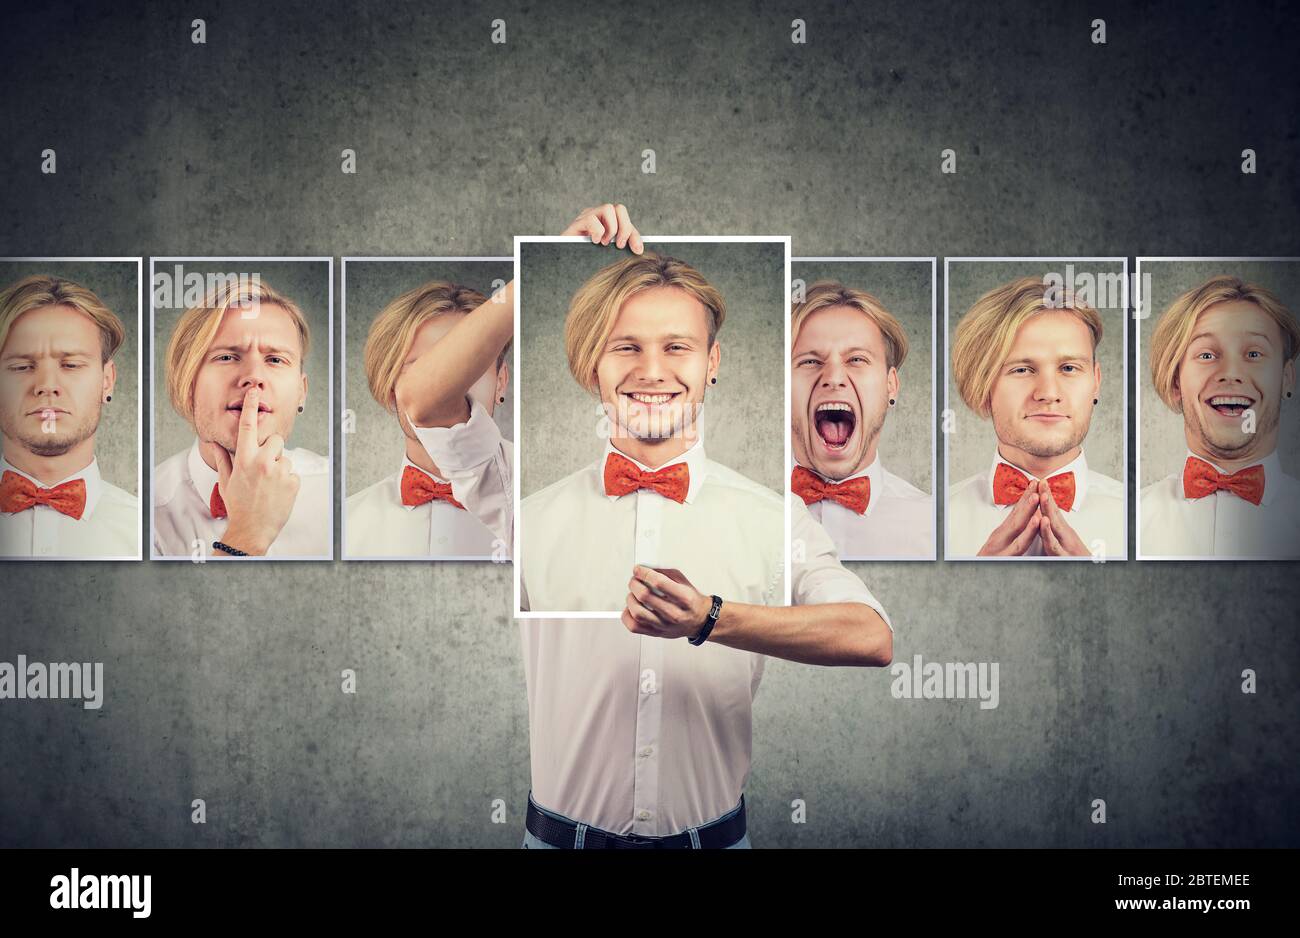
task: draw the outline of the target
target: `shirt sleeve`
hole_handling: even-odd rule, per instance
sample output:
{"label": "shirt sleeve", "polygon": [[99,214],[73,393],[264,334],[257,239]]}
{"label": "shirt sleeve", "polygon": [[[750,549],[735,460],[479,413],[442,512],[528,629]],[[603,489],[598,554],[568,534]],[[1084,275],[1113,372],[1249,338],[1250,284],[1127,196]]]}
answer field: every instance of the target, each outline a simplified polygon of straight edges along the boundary
{"label": "shirt sleeve", "polygon": [[514,526],[512,456],[510,445],[504,440],[496,423],[481,403],[466,396],[471,412],[468,420],[449,427],[421,428],[407,414],[407,419],[424,449],[452,487],[453,496],[487,527],[505,546],[507,553],[513,551],[513,530]]}
{"label": "shirt sleeve", "polygon": [[791,500],[792,520],[791,544],[793,583],[793,601],[795,605],[812,605],[833,603],[860,602],[875,610],[893,631],[892,622],[882,606],[859,577],[841,565],[833,542],[822,526],[813,519],[802,499],[789,495]]}

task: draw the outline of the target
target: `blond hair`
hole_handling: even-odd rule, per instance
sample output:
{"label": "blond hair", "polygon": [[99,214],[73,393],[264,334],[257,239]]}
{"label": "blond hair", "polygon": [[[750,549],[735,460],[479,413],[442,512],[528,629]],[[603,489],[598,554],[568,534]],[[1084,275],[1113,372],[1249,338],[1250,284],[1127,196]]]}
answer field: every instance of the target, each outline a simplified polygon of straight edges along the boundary
{"label": "blond hair", "polygon": [[625,258],[597,272],[580,287],[571,300],[565,323],[565,348],[571,373],[577,382],[589,392],[597,392],[596,366],[613,331],[618,314],[627,300],[642,290],[659,287],[672,287],[684,290],[704,305],[708,314],[708,347],[712,346],[725,318],[725,303],[720,293],[695,268],[676,258],[647,252]]}
{"label": "blond hair", "polygon": [[1150,360],[1151,375],[1156,391],[1167,406],[1180,414],[1183,408],[1174,393],[1177,386],[1181,361],[1192,339],[1196,322],[1202,312],[1219,303],[1237,301],[1252,303],[1276,321],[1282,334],[1285,361],[1294,361],[1300,353],[1300,327],[1292,313],[1267,289],[1232,276],[1222,275],[1213,278],[1179,296],[1161,315],[1151,339]]}
{"label": "blond hair", "polygon": [[[396,412],[393,396],[398,377],[420,326],[437,316],[447,314],[468,314],[487,302],[487,297],[477,290],[443,281],[432,281],[404,293],[387,304],[376,317],[371,325],[364,348],[363,359],[370,392],[377,402],[389,412]],[[511,346],[508,341],[497,357],[496,366],[499,371]]]}
{"label": "blond hair", "polygon": [[908,340],[904,330],[896,318],[888,312],[877,298],[867,292],[847,287],[837,281],[819,281],[807,288],[803,302],[794,304],[791,315],[792,344],[796,342],[800,329],[809,316],[820,310],[842,306],[852,308],[862,313],[878,327],[884,339],[886,352],[886,368],[897,368],[901,366],[908,352]]}
{"label": "blond hair", "polygon": [[[1019,329],[1028,319],[1045,312],[1066,311],[1080,319],[1090,329],[1093,353],[1103,336],[1103,323],[1096,310],[1080,301],[1071,291],[1047,286],[1041,278],[1026,276],[997,287],[980,297],[959,322],[955,331],[952,352],[952,375],[962,399],[971,410],[987,420],[991,414],[991,394],[1001,366],[1009,353]],[[1053,299],[1048,299],[1049,289]]]}
{"label": "blond hair", "polygon": [[199,370],[229,308],[251,306],[253,302],[278,306],[290,316],[298,331],[301,347],[300,369],[305,361],[309,347],[310,330],[304,315],[295,303],[272,288],[258,277],[246,278],[241,276],[228,278],[210,290],[199,305],[187,308],[179,318],[169,340],[165,356],[167,389],[172,407],[189,422],[193,422],[194,390]]}
{"label": "blond hair", "polygon": [[101,364],[107,363],[125,340],[125,328],[120,319],[89,289],[74,282],[49,275],[33,275],[21,279],[0,291],[0,348],[5,344],[10,329],[19,316],[34,309],[63,305],[71,307],[93,320],[99,331],[101,348]]}

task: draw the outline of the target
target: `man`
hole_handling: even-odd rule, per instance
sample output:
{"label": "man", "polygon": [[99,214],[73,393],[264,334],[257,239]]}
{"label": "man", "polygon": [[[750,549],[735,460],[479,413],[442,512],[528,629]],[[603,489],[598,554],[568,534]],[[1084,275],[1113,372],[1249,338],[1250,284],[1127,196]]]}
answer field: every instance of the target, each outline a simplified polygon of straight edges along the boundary
{"label": "man", "polygon": [[200,306],[188,308],[178,320],[166,350],[166,383],[172,406],[196,430],[194,444],[157,465],[154,477],[154,551],[158,556],[223,557],[261,556],[328,559],[332,556],[330,466],[326,458],[305,449],[285,448],[297,415],[304,411],[309,383],[303,367],[309,348],[309,326],[299,307],[261,280],[238,278],[212,291]]}
{"label": "man", "polygon": [[1172,411],[1182,414],[1187,456],[1172,474],[1142,491],[1139,506],[1141,554],[1154,557],[1293,559],[1300,557],[1300,480],[1283,472],[1277,451],[1281,412],[1295,392],[1295,361],[1300,352],[1300,327],[1292,313],[1268,290],[1227,275],[1213,278],[1178,297],[1162,315],[1152,337],[1150,360],[1152,379],[1159,396]]}
{"label": "man", "polygon": [[[398,387],[418,380],[412,372],[434,373],[446,380],[446,368],[420,358],[448,335],[456,324],[490,302],[483,294],[466,287],[434,280],[397,297],[380,312],[370,328],[363,357],[371,394],[386,411],[396,414],[407,445],[398,471],[346,499],[347,554],[352,557],[455,557],[488,559],[509,554],[486,525],[454,498],[450,481],[428,453],[420,438],[447,432],[434,426],[415,426],[398,405]],[[508,341],[493,361],[463,392],[490,422],[496,405],[505,401]],[[416,406],[417,418],[437,421],[439,417]],[[467,418],[455,412],[448,417],[456,423]]]}
{"label": "man", "polygon": [[46,274],[22,278],[0,293],[0,556],[18,558],[140,559],[140,514],[138,498],[102,478],[94,451],[103,406],[111,401],[117,375],[113,357],[125,339],[123,323],[92,291],[76,283]]}
{"label": "man", "polygon": [[1040,278],[1024,277],[998,287],[981,297],[958,323],[952,350],[952,377],[964,402],[981,419],[991,419],[998,443],[989,469],[950,486],[947,508],[949,557],[1122,557],[1125,552],[1123,483],[1088,468],[1082,449],[1099,396],[1102,376],[1095,351],[1104,331],[1098,313],[1066,291],[1056,298]]}
{"label": "man", "polygon": [[874,296],[836,282],[818,282],[807,289],[804,301],[794,304],[791,322],[792,344],[792,444],[796,465],[791,478],[791,490],[806,503],[812,516],[826,529],[842,559],[876,558],[934,560],[933,504],[930,496],[883,467],[878,445],[887,415],[900,398],[899,370],[908,352],[908,339],[901,325]]}
{"label": "man", "polygon": [[[862,581],[838,564],[831,542],[800,502],[794,501],[795,601],[811,605],[793,609],[725,601],[703,645],[664,640],[678,634],[699,637],[704,621],[713,618],[714,602],[685,582],[674,581],[672,592],[646,568],[636,564],[617,604],[623,608],[621,629],[608,620],[520,620],[529,700],[533,790],[524,846],[748,846],[741,793],[749,770],[752,700],[761,679],[764,653],[815,663],[888,664],[892,656],[892,630]],[[500,509],[499,483],[512,469],[486,433],[477,435],[460,425],[431,454],[442,466],[452,460],[458,433],[469,437],[482,461],[463,460],[457,494],[471,511],[483,500],[495,530],[509,543],[511,514]],[[566,231],[641,253],[642,245],[622,206],[606,205],[585,211]],[[654,585],[675,608],[657,607],[649,586]],[[609,531],[606,540],[631,542],[633,533]],[[646,427],[632,406],[622,411],[633,425]],[[709,611],[693,621],[686,609],[701,610],[706,599]],[[606,504],[637,497],[640,491],[610,498]],[[700,320],[693,330],[703,334],[708,327]]]}

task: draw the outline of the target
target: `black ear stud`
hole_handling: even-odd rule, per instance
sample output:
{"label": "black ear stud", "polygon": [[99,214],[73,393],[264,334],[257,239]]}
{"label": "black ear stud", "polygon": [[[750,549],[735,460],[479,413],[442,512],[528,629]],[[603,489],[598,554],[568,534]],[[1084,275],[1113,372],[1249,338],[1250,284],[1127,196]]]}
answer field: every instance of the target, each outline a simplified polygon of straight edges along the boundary
{"label": "black ear stud", "polygon": [[304,407],[303,405],[299,405],[296,411],[300,414],[304,412]]}
{"label": "black ear stud", "polygon": [[1093,404],[1096,405],[1098,404],[1099,400],[1098,398],[1094,398],[1093,400]]}
{"label": "black ear stud", "polygon": [[710,383],[716,385],[717,381],[716,377],[710,379]]}
{"label": "black ear stud", "polygon": [[506,399],[503,395],[499,397],[499,403],[504,403]]}
{"label": "black ear stud", "polygon": [[889,401],[889,406],[893,407],[896,403],[896,401],[894,398],[890,398]]}
{"label": "black ear stud", "polygon": [[[112,398],[111,394],[106,396],[106,402],[111,402]],[[1290,396],[1289,394],[1288,392],[1288,396]]]}

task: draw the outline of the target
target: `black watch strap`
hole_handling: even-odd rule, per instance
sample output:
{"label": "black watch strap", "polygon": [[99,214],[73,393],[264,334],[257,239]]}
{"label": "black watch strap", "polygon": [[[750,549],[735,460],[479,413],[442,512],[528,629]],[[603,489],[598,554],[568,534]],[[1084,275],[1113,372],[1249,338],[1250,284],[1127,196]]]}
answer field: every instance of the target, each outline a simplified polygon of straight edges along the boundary
{"label": "black watch strap", "polygon": [[718,595],[712,595],[712,606],[703,626],[697,635],[688,639],[689,643],[697,646],[703,644],[708,638],[719,616],[723,601]]}

